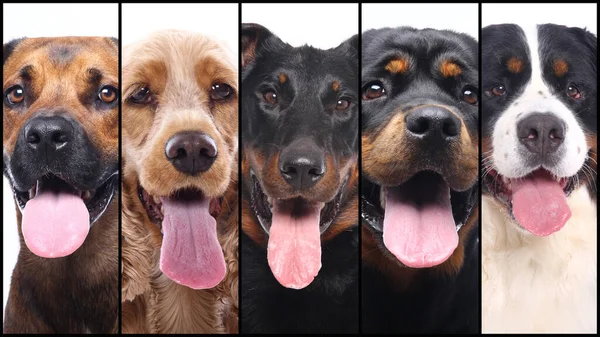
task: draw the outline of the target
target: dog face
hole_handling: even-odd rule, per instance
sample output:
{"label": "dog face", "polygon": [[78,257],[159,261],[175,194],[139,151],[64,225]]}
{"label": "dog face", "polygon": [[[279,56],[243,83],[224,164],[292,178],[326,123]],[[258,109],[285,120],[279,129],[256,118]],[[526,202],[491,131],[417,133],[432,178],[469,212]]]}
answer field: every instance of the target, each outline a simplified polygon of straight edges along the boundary
{"label": "dog face", "polygon": [[[273,247],[278,237],[294,230],[279,224],[301,218],[314,224],[305,227],[311,230],[309,247],[315,248],[312,252],[320,254],[320,234],[326,233],[340,210],[339,205],[352,170],[356,167],[357,153],[358,83],[357,36],[332,49],[322,50],[306,46],[295,48],[283,42],[264,27],[253,24],[244,24],[242,29],[243,99],[242,123],[243,161],[242,165],[245,189],[250,191],[251,207],[265,234],[269,234],[269,247]],[[278,276],[273,265],[285,260],[274,261],[279,253],[274,251],[269,258],[272,269],[281,283],[292,288],[306,286],[313,278],[288,282]],[[314,260],[317,272],[320,267],[320,256]]]}
{"label": "dog face", "polygon": [[[37,38],[16,40],[4,45],[3,88],[4,95],[3,106],[3,146],[4,172],[12,186],[17,204],[23,213],[22,229],[28,248],[42,257],[58,257],[70,254],[82,244],[91,225],[101,217],[114,196],[118,169],[118,44],[114,39],[97,37],[70,37],[66,38]],[[60,240],[70,234],[74,241],[67,242]],[[60,227],[70,223],[69,228]]]}
{"label": "dog face", "polygon": [[463,225],[471,223],[475,213],[471,211],[476,201],[478,169],[478,43],[468,35],[430,29],[420,30],[404,27],[366,31],[363,35],[362,110],[362,221],[369,233],[388,258],[410,267],[428,267],[440,264],[451,256],[469,229],[465,227],[456,235]]}
{"label": "dog face", "polygon": [[[156,249],[161,248],[161,270],[175,281],[196,289],[213,287],[221,281],[225,272],[223,254],[216,236],[215,219],[221,210],[221,199],[232,179],[236,175],[237,137],[237,71],[231,56],[220,44],[201,35],[175,31],[156,33],[149,38],[126,48],[123,65],[123,90],[125,99],[123,107],[124,148],[127,181],[136,180],[138,196],[146,211],[144,223],[157,242]],[[190,250],[185,258],[177,259],[177,249]]]}
{"label": "dog face", "polygon": [[482,30],[483,90],[482,130],[485,155],[484,160],[484,191],[501,203],[517,221],[521,227],[536,235],[548,235],[562,228],[570,216],[570,212],[565,199],[577,186],[585,184],[595,187],[596,171],[596,134],[597,116],[596,93],[596,37],[582,29],[553,25],[540,25],[529,30],[509,24],[489,26]]}

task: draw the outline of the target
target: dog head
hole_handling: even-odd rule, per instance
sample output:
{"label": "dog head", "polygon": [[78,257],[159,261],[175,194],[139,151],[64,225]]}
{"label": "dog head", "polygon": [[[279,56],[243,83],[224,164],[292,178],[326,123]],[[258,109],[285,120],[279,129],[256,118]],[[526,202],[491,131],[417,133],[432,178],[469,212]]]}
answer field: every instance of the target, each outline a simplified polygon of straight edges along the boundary
{"label": "dog head", "polygon": [[[461,243],[469,233],[477,213],[471,211],[476,202],[478,170],[478,46],[474,39],[464,34],[430,29],[420,30],[402,27],[366,31],[363,36],[362,111],[362,221],[386,256],[406,266],[418,268],[435,266],[444,262],[453,254],[461,256],[463,247]],[[462,263],[462,256],[456,262]]]}
{"label": "dog head", "polygon": [[[222,250],[216,237],[215,220],[221,210],[221,198],[237,173],[236,167],[238,123],[237,116],[237,71],[231,56],[222,45],[202,35],[176,31],[167,31],[154,34],[150,38],[126,47],[123,63],[123,139],[126,168],[126,181],[136,180],[138,196],[146,211],[144,222],[161,249],[161,270],[175,281],[194,288],[211,288],[222,280],[225,270]],[[183,249],[185,258],[178,257]]]}
{"label": "dog head", "polygon": [[[242,28],[242,113],[243,173],[245,189],[250,192],[251,207],[265,234],[269,235],[269,262],[276,277],[283,285],[294,288],[302,288],[310,283],[320,268],[320,234],[326,233],[339,212],[339,206],[352,171],[356,169],[358,132],[357,128],[358,112],[358,40],[356,36],[331,49],[322,50],[307,46],[293,47],[285,43],[264,27],[254,24],[244,24]],[[307,259],[306,278],[287,275],[283,264],[292,265],[296,256],[292,251],[288,256],[278,250],[276,242],[288,235],[305,245]],[[295,226],[305,222],[307,233],[293,234]]]}
{"label": "dog head", "polygon": [[23,215],[21,230],[27,245],[32,252],[43,257],[60,257],[70,254],[83,244],[90,227],[102,216],[115,194],[118,168],[118,44],[115,39],[99,37],[65,37],[61,38],[36,38],[15,40],[4,45],[3,81],[3,169],[12,186],[17,204]]}
{"label": "dog head", "polygon": [[597,114],[596,93],[597,41],[594,35],[582,29],[548,24],[523,28],[514,24],[486,26],[482,31],[483,51],[482,58],[483,76],[482,132],[484,148],[484,192],[493,197],[514,217],[519,227],[537,236],[549,235],[561,229],[570,217],[570,211],[565,198],[579,185],[587,185],[595,196],[596,176],[596,136]]}

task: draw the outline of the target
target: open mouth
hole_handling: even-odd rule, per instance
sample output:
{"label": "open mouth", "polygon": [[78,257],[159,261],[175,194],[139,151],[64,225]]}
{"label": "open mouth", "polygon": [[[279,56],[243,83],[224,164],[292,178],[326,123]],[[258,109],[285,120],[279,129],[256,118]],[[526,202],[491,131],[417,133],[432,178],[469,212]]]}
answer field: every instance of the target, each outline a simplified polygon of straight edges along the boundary
{"label": "open mouth", "polygon": [[221,210],[222,198],[208,198],[200,190],[192,188],[180,189],[168,196],[154,196],[138,185],[138,195],[151,221],[161,229],[162,241],[160,252],[160,270],[168,277],[175,282],[193,289],[207,289],[218,285],[226,275],[226,266],[223,252],[218,237],[216,220]]}
{"label": "open mouth", "polygon": [[47,192],[50,192],[58,195],[63,194],[73,195],[82,199],[89,213],[89,224],[92,224],[100,218],[107,208],[115,194],[118,175],[115,173],[107,179],[104,183],[94,190],[79,190],[74,187],[56,175],[50,174],[45,175],[37,181],[35,185],[28,191],[20,191],[14,190],[14,195],[22,212],[25,208],[27,203],[37,196]]}
{"label": "open mouth", "polygon": [[506,178],[488,165],[484,170],[483,179],[486,189],[496,200],[505,205],[510,212],[511,216],[517,220],[518,225],[537,236],[547,236],[561,229],[571,215],[570,209],[565,200],[575,188],[577,184],[577,177],[556,177],[544,168],[539,168],[520,178]]}
{"label": "open mouth", "polygon": [[331,201],[324,203],[311,201],[302,197],[298,197],[287,199],[279,199],[275,200],[265,194],[256,176],[251,172],[252,185],[251,206],[256,214],[260,224],[264,231],[269,234],[271,229],[273,213],[272,213],[274,202],[282,209],[289,213],[294,217],[301,217],[308,211],[318,208],[320,209],[320,215],[319,230],[322,235],[325,232],[339,213],[341,200],[346,181],[342,185],[337,194]]}
{"label": "open mouth", "polygon": [[251,205],[263,229],[268,235],[267,259],[273,275],[282,286],[293,289],[301,289],[307,287],[317,275],[321,267],[321,235],[328,229],[339,213],[343,193],[347,182],[347,178],[340,187],[338,192],[332,200],[326,203],[313,201],[305,197],[298,197],[287,199],[273,199],[264,192],[257,177],[251,171],[252,186]]}
{"label": "open mouth", "polygon": [[361,193],[362,221],[378,233],[382,233],[384,246],[403,264],[409,267],[422,268],[438,265],[450,257],[458,245],[458,232],[467,220],[476,201],[477,189],[473,188],[463,191],[452,191],[443,176],[435,172],[426,170],[416,174],[404,183],[398,186],[381,186],[363,178],[363,192]]}
{"label": "open mouth", "polygon": [[[181,189],[176,191],[171,195],[167,197],[162,197],[151,195],[140,185],[138,185],[138,196],[144,207],[150,220],[160,228],[163,234],[162,224],[164,219],[164,209],[163,198],[168,198],[174,201],[187,202],[202,201],[206,198],[200,190],[190,188],[188,189]],[[209,199],[209,214],[216,219],[221,211],[221,206],[223,198],[221,197]]]}
{"label": "open mouth", "polygon": [[92,224],[102,216],[114,196],[116,189],[117,174],[114,174],[99,187],[93,190],[79,190],[57,175],[47,174],[41,178],[27,191],[18,191],[13,188],[14,194],[22,214],[22,220],[21,227],[25,243],[31,252],[41,257],[48,258],[58,258],[70,255],[83,245]]}

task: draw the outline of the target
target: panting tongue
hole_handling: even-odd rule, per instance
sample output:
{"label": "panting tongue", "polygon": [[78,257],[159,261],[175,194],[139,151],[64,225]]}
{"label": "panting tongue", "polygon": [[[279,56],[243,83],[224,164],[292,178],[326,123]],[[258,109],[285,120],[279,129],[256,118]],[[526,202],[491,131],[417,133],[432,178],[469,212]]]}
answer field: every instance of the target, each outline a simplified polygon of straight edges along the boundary
{"label": "panting tongue", "polygon": [[386,192],[386,200],[383,230],[383,240],[386,248],[398,258],[404,265],[414,268],[425,268],[441,264],[451,256],[458,244],[458,234],[452,212],[449,187],[439,176],[427,176],[428,179],[412,179],[400,187],[388,188]]}
{"label": "panting tongue", "polygon": [[[299,206],[290,201],[274,202],[272,210],[272,222],[269,234],[267,258],[271,271],[280,284],[287,288],[298,289],[304,288],[312,282],[318,273],[321,267],[320,213],[323,203],[305,203]],[[300,206],[301,210],[293,209]]]}
{"label": "panting tongue", "polygon": [[562,186],[551,177],[550,173],[544,170],[539,170],[527,178],[515,179],[511,179],[512,199],[512,210],[515,217],[521,226],[533,234],[539,236],[546,236],[558,231],[562,228],[571,216],[571,211],[567,203],[567,199]]}
{"label": "panting tongue", "polygon": [[177,200],[173,198],[161,198],[164,212],[164,218],[162,224],[164,236],[161,249],[160,264],[161,271],[172,280],[193,289],[204,289],[211,288],[219,284],[225,276],[226,266],[223,252],[217,237],[216,220],[209,214],[209,198],[198,200]]}
{"label": "panting tongue", "polygon": [[89,231],[90,223],[89,213],[82,199],[78,196],[64,192],[53,192],[49,191],[39,193],[32,199],[27,202],[23,211],[22,230],[25,242],[30,251],[41,257],[48,258],[57,258],[70,255],[82,245]]}

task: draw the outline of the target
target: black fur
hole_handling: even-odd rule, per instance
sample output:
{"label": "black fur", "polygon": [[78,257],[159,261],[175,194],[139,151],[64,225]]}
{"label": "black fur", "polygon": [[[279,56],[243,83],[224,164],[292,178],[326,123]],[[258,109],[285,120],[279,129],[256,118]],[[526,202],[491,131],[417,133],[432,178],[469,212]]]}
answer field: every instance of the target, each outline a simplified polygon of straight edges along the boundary
{"label": "black fur", "polygon": [[[253,24],[244,24],[242,28],[242,120],[241,128],[243,148],[252,147],[267,157],[299,139],[308,138],[329,157],[337,160],[357,155],[358,139],[358,36],[354,37],[335,48],[322,50],[307,46],[295,48],[283,42],[264,27]],[[358,227],[354,226],[322,244],[322,266],[315,280],[304,289],[294,290],[283,287],[274,277],[268,265],[266,247],[259,246],[245,233],[241,233],[241,317],[240,328],[242,333],[358,333]],[[276,89],[280,104],[274,106],[265,103],[261,93],[265,88]],[[252,182],[245,177],[242,181],[242,199],[251,200]],[[351,103],[347,111],[337,111],[333,108],[340,97],[347,98]],[[341,209],[347,208],[351,198],[356,198],[356,187],[346,194],[339,205]],[[331,93],[331,87],[334,80],[340,83],[338,95]],[[278,77],[283,71],[287,76],[286,84],[281,84]],[[253,210],[246,210],[254,215]]]}
{"label": "black fur", "polygon": [[5,63],[19,43],[25,39],[26,38],[20,38],[18,39],[14,39],[3,45],[3,64]]}
{"label": "black fur", "polygon": [[[363,92],[375,82],[385,88],[387,96],[363,101],[361,128],[364,135],[378,132],[396,113],[426,104],[438,104],[452,107],[459,115],[472,136],[478,132],[478,105],[468,103],[461,97],[466,87],[478,93],[478,44],[471,36],[454,32],[429,29],[419,30],[407,27],[372,30],[364,32],[362,42],[362,80]],[[406,290],[397,284],[406,280],[395,280],[390,273],[384,273],[378,268],[363,261],[361,282],[362,296],[362,333],[476,333],[480,331],[479,267],[478,228],[474,225],[467,234],[464,262],[457,275],[451,276],[427,269],[416,270],[415,276]],[[478,202],[479,190],[475,181],[473,186],[464,191],[451,191],[452,210],[456,223],[463,223],[470,217]],[[363,217],[363,224],[374,238],[390,269],[397,268],[397,274],[402,274],[406,267],[401,264],[383,244],[382,231],[383,214],[371,213],[363,207],[362,214],[369,213],[369,221],[380,222],[379,229],[373,229]],[[361,197],[369,205],[379,204],[379,186],[363,173]],[[448,159],[445,152],[424,148],[414,150],[424,154],[420,157],[427,164],[406,163],[412,165],[443,165]],[[415,62],[405,74],[392,74],[384,67],[399,54]],[[444,78],[439,71],[441,59],[452,59],[462,70],[459,77]]]}

